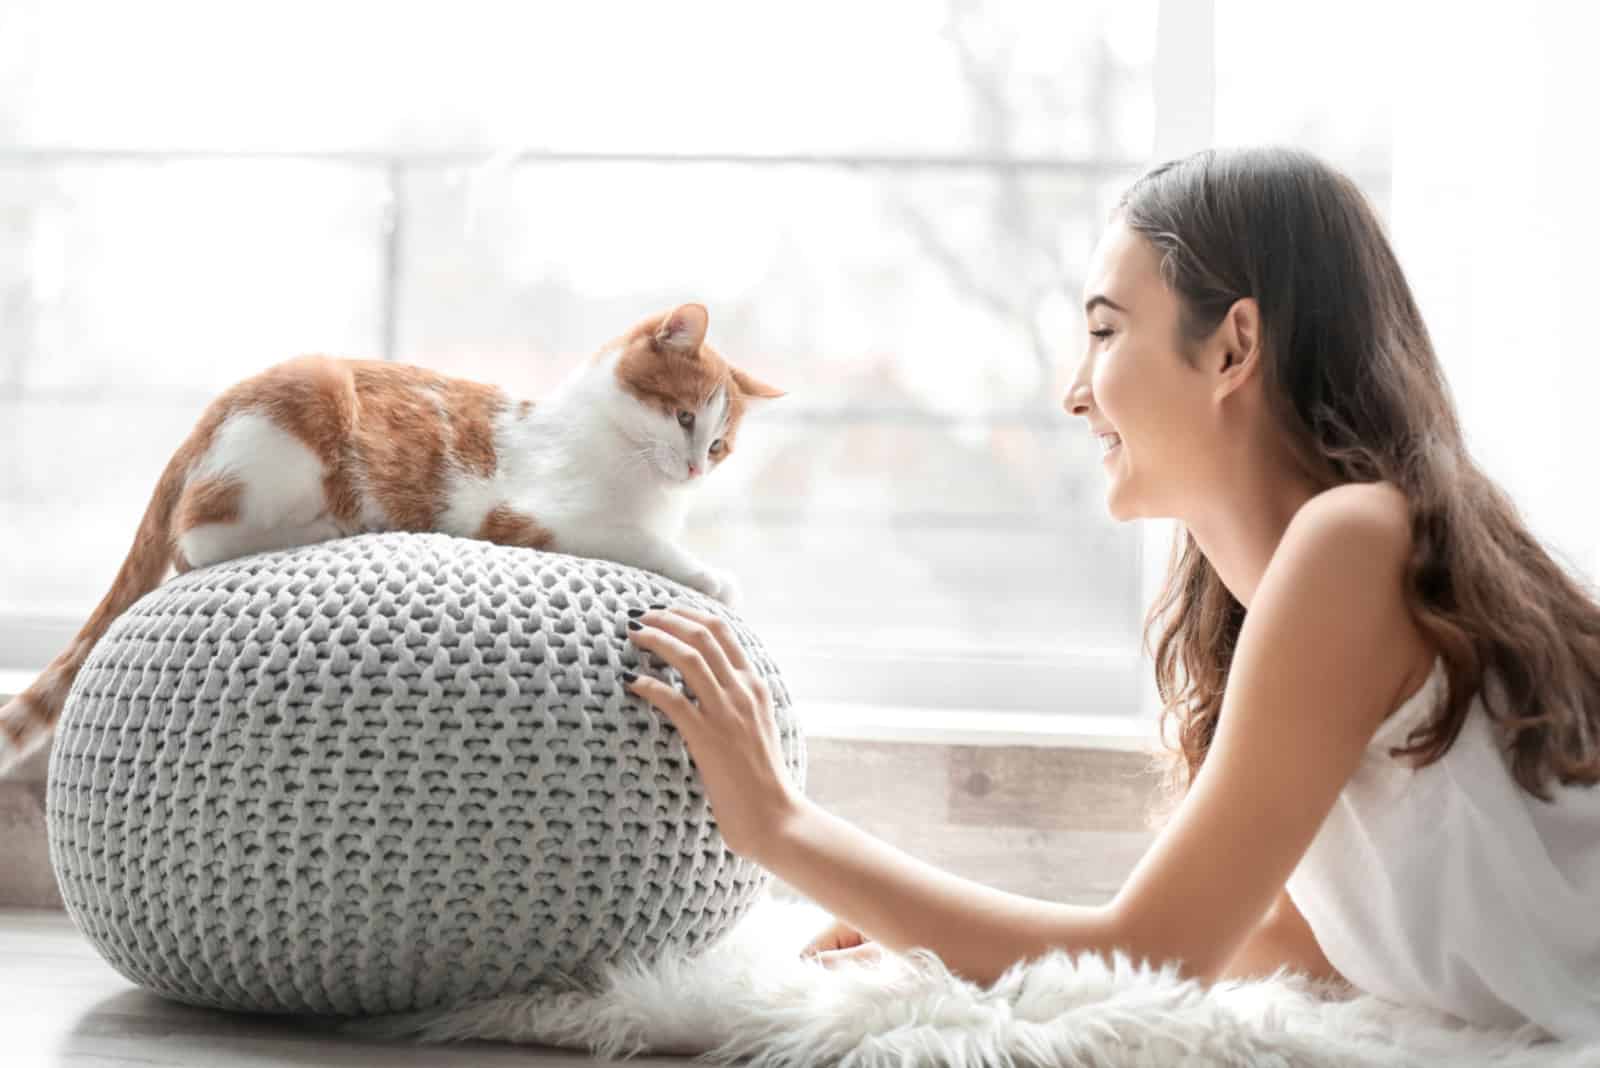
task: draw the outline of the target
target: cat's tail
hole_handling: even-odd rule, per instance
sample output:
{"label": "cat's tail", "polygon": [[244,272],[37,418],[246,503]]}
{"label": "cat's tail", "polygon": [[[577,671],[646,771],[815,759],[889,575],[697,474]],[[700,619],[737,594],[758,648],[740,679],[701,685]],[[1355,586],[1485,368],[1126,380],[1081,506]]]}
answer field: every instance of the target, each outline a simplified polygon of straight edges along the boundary
{"label": "cat's tail", "polygon": [[152,496],[129,553],[115,577],[111,587],[67,650],[57,656],[32,684],[0,708],[0,777],[52,733],[74,680],[96,642],[119,614],[160,583],[175,553],[171,523],[187,479],[193,449],[189,442],[167,464]]}

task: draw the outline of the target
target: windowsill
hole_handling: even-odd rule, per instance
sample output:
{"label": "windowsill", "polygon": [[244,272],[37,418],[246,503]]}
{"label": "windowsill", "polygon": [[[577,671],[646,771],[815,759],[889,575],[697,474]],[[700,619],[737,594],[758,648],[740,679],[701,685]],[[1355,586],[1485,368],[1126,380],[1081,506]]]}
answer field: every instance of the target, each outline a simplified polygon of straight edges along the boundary
{"label": "windowsill", "polygon": [[974,746],[1027,746],[1051,748],[1080,748],[1143,752],[1153,749],[1158,741],[1154,725],[1132,717],[952,708],[923,708],[819,701],[801,706],[801,716],[808,737],[850,740]]}
{"label": "windowsill", "polygon": [[[929,708],[838,702],[813,702],[802,706],[801,715],[807,736],[828,739],[949,745],[1103,749],[1140,752],[1152,750],[1158,742],[1154,725],[1136,717],[950,708]],[[37,672],[0,668],[0,696],[15,695],[33,681]]]}

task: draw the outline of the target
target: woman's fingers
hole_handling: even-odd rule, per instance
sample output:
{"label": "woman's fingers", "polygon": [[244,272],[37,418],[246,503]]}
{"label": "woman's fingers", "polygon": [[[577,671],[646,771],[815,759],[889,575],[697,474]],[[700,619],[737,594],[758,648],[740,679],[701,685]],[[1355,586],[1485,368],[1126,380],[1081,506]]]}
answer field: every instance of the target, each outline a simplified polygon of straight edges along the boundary
{"label": "woman's fingers", "polygon": [[[741,683],[728,656],[718,639],[704,624],[689,618],[675,610],[657,610],[646,613],[641,621],[646,629],[631,629],[635,645],[640,645],[646,637],[656,641],[651,631],[664,633],[671,642],[665,646],[692,663],[697,661],[720,688],[736,692]],[[676,668],[698,689],[702,684],[690,678],[684,667],[660,649],[653,649]]]}
{"label": "woman's fingers", "polygon": [[836,920],[815,936],[802,952],[801,956],[811,956],[821,952],[850,948],[861,944],[866,940],[859,931],[842,921]]}
{"label": "woman's fingers", "polygon": [[675,607],[671,611],[702,626],[711,636],[725,655],[730,665],[737,671],[748,671],[750,666],[744,651],[735,634],[732,627],[725,619],[688,607]]}
{"label": "woman's fingers", "polygon": [[816,954],[814,959],[825,967],[831,969],[838,966],[849,964],[869,964],[879,962],[883,957],[883,950],[881,945],[875,942],[868,942],[850,948],[826,951]]}
{"label": "woman's fingers", "polygon": [[696,719],[696,708],[679,690],[651,676],[624,676],[624,688],[640,697],[665,714],[672,723],[686,736],[694,729],[690,724]]}
{"label": "woman's fingers", "polygon": [[722,688],[702,654],[694,647],[658,625],[629,621],[630,640],[638,648],[655,653],[681,674],[689,687],[702,702],[720,701]]}

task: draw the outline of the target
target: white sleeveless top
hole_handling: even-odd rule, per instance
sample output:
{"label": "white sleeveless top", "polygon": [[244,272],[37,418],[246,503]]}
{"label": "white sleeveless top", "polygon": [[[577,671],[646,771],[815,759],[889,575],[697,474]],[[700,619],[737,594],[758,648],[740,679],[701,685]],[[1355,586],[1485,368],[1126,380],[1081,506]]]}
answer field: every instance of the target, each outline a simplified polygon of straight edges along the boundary
{"label": "white sleeveless top", "polygon": [[1386,753],[1432,713],[1446,676],[1438,660],[1426,684],[1381,724],[1360,764],[1287,884],[1288,893],[1310,926],[1329,962],[1357,988],[1384,999],[1441,1010],[1481,1026],[1516,1027],[1531,1021],[1555,1038],[1600,1040],[1600,788],[1551,786],[1553,803],[1544,803],[1518,786],[1496,742],[1480,695],[1470,707],[1461,734],[1440,761],[1415,771]]}

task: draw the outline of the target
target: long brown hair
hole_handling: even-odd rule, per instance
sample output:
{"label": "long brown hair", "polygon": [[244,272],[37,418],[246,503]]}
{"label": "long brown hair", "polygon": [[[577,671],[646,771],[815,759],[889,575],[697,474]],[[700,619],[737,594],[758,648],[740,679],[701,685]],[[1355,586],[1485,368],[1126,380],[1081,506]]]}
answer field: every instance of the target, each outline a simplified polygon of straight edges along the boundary
{"label": "long brown hair", "polygon": [[[1127,190],[1115,211],[1158,250],[1164,281],[1180,300],[1180,344],[1187,347],[1211,334],[1237,299],[1255,297],[1262,321],[1264,383],[1277,421],[1297,460],[1318,485],[1386,481],[1402,489],[1409,503],[1413,546],[1405,577],[1407,602],[1444,662],[1447,686],[1435,714],[1392,752],[1422,766],[1439,760],[1458,736],[1473,698],[1481,692],[1517,781],[1533,795],[1550,800],[1549,783],[1592,784],[1600,780],[1600,609],[1590,589],[1557,563],[1527,528],[1509,499],[1472,461],[1425,325],[1377,215],[1353,181],[1310,153],[1282,146],[1204,151],[1151,169]],[[1215,735],[1231,661],[1245,614],[1187,532],[1179,534],[1166,582],[1145,623],[1163,706],[1162,735],[1177,722],[1172,784],[1179,793],[1193,783]]]}

